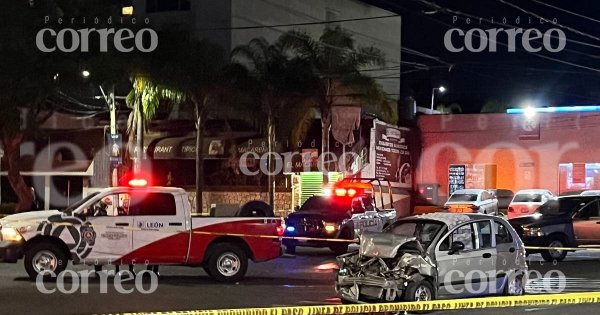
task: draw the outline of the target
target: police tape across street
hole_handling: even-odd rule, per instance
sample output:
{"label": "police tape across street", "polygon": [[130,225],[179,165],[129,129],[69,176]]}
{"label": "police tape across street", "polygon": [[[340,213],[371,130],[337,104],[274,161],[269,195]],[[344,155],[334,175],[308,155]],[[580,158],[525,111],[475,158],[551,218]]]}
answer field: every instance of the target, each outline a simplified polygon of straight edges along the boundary
{"label": "police tape across street", "polygon": [[[197,230],[190,233],[201,235],[229,236],[238,237],[249,237],[277,239],[286,239],[306,241],[334,242],[359,243],[359,239],[344,239],[303,237],[291,236],[281,236],[254,234],[236,233],[226,233],[210,231],[197,231]],[[593,251],[600,252],[600,245],[586,245],[578,247],[561,247],[539,246],[523,246],[527,250],[551,250],[574,251]],[[191,232],[178,229],[156,229],[148,228],[126,227],[118,227],[124,230],[133,231],[150,230],[161,233],[172,233],[174,232],[189,233]],[[57,226],[72,226],[72,223],[64,222],[62,223],[52,223]],[[26,220],[17,221],[15,222],[24,223],[29,222]],[[90,224],[89,227],[99,227],[99,225],[94,225]],[[37,222],[31,221],[32,224]]]}
{"label": "police tape across street", "polygon": [[600,292],[583,292],[579,293],[534,295],[503,297],[472,298],[466,299],[425,301],[413,302],[344,305],[302,306],[276,307],[264,308],[227,309],[213,310],[192,310],[188,311],[135,313],[124,313],[124,315],[159,314],[196,315],[310,315],[319,314],[323,315],[330,314],[377,313],[388,313],[408,311],[428,311],[493,308],[545,306],[587,304],[600,303]]}

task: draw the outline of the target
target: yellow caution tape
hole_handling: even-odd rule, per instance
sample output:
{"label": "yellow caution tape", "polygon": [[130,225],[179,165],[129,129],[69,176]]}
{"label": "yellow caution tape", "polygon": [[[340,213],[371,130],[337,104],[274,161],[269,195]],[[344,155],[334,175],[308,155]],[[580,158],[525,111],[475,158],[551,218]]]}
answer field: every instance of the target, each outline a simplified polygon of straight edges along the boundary
{"label": "yellow caution tape", "polygon": [[379,313],[413,311],[426,311],[472,309],[518,307],[548,306],[581,304],[600,303],[600,292],[582,292],[579,293],[515,296],[494,297],[428,301],[416,302],[385,303],[369,304],[339,305],[303,306],[256,308],[234,309],[204,310],[177,311],[171,312],[125,313],[123,315],[157,314],[200,315],[314,315],[362,313]]}
{"label": "yellow caution tape", "polygon": [[[304,237],[287,236],[267,235],[254,234],[234,233],[199,231],[193,231],[192,234],[224,236],[245,237],[276,239],[285,239],[306,241],[329,242],[354,243],[359,243],[359,239],[340,239],[326,238]],[[600,251],[600,245],[585,245],[580,247],[553,247],[531,246],[525,246],[525,250],[550,250],[573,251]],[[152,231],[162,233],[189,233],[189,230],[171,229],[134,228],[136,227],[120,226],[118,227],[110,226],[112,228],[116,228],[131,231]],[[66,222],[53,222],[50,224],[57,226],[74,226],[74,224]],[[39,225],[39,221],[20,220],[14,222],[22,223],[31,222]],[[99,225],[88,225],[92,227],[99,227]],[[101,226],[104,227],[109,227],[107,226]]]}

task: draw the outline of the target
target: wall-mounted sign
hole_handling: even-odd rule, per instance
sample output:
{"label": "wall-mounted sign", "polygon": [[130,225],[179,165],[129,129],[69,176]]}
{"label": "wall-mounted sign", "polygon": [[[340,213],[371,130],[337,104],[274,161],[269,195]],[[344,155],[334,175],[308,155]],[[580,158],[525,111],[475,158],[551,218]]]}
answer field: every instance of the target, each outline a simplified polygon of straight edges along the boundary
{"label": "wall-mounted sign", "polygon": [[375,120],[374,125],[371,131],[371,155],[370,162],[374,167],[374,177],[392,182],[400,183],[399,187],[412,188],[412,171],[409,148],[407,142],[408,131],[404,129]]}
{"label": "wall-mounted sign", "polygon": [[465,189],[466,177],[466,165],[463,164],[459,165],[453,164],[455,165],[449,165],[448,174],[448,184],[449,182],[448,194],[450,195],[457,190]]}

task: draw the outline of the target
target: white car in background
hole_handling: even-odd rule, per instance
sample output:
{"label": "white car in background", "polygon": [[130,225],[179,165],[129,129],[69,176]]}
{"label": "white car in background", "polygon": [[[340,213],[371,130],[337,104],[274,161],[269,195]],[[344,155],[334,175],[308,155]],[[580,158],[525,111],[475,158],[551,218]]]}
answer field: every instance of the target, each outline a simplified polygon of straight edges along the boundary
{"label": "white car in background", "polygon": [[581,195],[584,196],[595,196],[600,195],[600,190],[588,190],[581,192],[580,196]]}
{"label": "white car in background", "polygon": [[463,189],[461,190],[456,190],[444,205],[444,209],[449,212],[458,213],[477,213],[498,215],[498,201],[491,192],[483,189]]}
{"label": "white car in background", "polygon": [[521,190],[516,193],[508,208],[508,218],[510,219],[525,215],[533,214],[537,208],[546,202],[554,197],[553,193],[548,190],[544,189],[528,189],[524,190]]}

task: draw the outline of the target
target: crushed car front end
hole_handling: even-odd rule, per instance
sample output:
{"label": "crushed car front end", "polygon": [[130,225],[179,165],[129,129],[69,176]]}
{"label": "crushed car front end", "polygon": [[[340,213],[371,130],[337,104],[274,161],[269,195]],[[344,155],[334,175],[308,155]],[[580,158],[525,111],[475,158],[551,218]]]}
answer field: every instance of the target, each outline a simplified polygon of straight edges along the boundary
{"label": "crushed car front end", "polygon": [[382,302],[390,302],[402,300],[405,291],[410,282],[427,278],[435,283],[436,275],[436,267],[421,245],[414,237],[407,237],[384,233],[368,233],[363,235],[359,252],[350,253],[338,257],[339,269],[336,281],[336,290],[342,299],[357,303],[371,302],[375,301]]}

